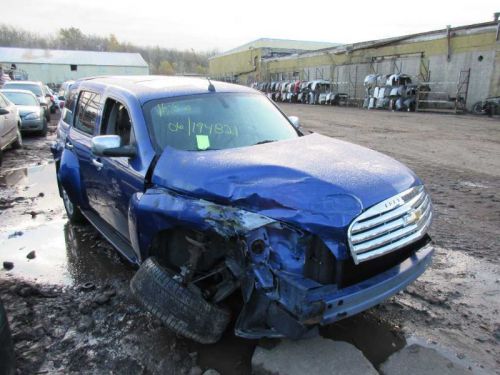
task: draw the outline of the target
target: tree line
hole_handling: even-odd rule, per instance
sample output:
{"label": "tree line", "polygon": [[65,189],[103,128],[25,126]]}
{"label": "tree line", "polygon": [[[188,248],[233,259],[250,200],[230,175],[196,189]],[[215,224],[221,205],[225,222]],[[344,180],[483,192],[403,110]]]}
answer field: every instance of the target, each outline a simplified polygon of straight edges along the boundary
{"label": "tree line", "polygon": [[140,53],[149,65],[151,74],[163,74],[167,75],[182,74],[206,74],[208,70],[208,58],[218,53],[217,50],[197,52],[192,49],[182,51],[175,49],[156,46],[138,46],[128,42],[119,41],[115,35],[101,36],[93,34],[87,34],[74,27],[60,29],[55,33],[45,36],[6,24],[0,24],[0,46],[7,47],[76,50],[102,51],[107,52],[129,52]]}

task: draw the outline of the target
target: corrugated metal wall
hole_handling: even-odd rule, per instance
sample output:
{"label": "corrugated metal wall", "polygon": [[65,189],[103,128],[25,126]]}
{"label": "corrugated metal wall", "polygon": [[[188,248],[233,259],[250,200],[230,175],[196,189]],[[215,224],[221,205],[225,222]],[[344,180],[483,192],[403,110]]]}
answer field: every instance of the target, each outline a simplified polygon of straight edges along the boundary
{"label": "corrugated metal wall", "polygon": [[73,80],[86,77],[104,75],[145,75],[149,74],[149,67],[119,66],[100,66],[78,65],[76,67],[76,71],[72,71],[70,65],[42,64],[16,64],[17,69],[27,71],[30,80],[34,80],[41,81],[45,83],[54,83],[58,84],[68,80]]}

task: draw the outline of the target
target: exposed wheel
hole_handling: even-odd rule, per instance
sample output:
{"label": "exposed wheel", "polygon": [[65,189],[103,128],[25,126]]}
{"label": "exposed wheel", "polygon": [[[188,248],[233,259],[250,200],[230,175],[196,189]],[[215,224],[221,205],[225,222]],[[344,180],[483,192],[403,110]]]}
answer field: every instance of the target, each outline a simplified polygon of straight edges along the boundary
{"label": "exposed wheel", "polygon": [[62,197],[64,206],[69,220],[72,223],[76,224],[80,224],[85,222],[85,218],[78,207],[71,201],[65,189],[61,188]]}
{"label": "exposed wheel", "polygon": [[0,299],[0,374],[12,375],[15,374],[15,359],[13,343],[9,326],[5,310]]}
{"label": "exposed wheel", "polygon": [[189,289],[173,278],[171,273],[160,265],[155,257],[149,257],[141,266],[130,282],[132,294],[151,312],[162,321],[162,323],[175,332],[203,344],[217,343],[228,324],[231,317],[229,312],[207,301],[195,291]]}
{"label": "exposed wheel", "polygon": [[16,139],[12,144],[12,148],[17,149],[22,148],[23,143],[22,141],[22,137],[20,129],[20,127],[18,124],[17,130],[17,134]]}

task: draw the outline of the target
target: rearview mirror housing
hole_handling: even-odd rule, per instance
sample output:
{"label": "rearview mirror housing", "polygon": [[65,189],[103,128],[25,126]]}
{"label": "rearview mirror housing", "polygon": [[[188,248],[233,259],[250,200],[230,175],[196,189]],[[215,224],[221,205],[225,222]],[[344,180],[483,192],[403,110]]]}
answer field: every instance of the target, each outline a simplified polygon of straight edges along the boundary
{"label": "rearview mirror housing", "polygon": [[122,157],[132,157],[136,156],[136,151],[135,147],[131,146],[121,146],[121,137],[117,135],[102,135],[100,136],[96,136],[92,138],[91,150],[94,155],[99,156]]}

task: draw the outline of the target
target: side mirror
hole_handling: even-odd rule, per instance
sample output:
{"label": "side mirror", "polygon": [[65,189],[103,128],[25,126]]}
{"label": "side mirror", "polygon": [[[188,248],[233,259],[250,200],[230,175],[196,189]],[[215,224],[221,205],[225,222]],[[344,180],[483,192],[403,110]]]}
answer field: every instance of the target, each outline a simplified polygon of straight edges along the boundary
{"label": "side mirror", "polygon": [[0,115],[6,115],[10,113],[9,110],[8,110],[5,108],[0,108]]}
{"label": "side mirror", "polygon": [[97,136],[92,138],[91,150],[94,155],[99,156],[123,157],[127,157],[131,158],[136,156],[136,151],[135,147],[131,146],[121,146],[121,140],[120,136],[116,135],[103,135],[101,136]]}
{"label": "side mirror", "polygon": [[299,118],[296,116],[289,116],[288,119],[294,127],[295,129],[300,130],[301,127]]}

